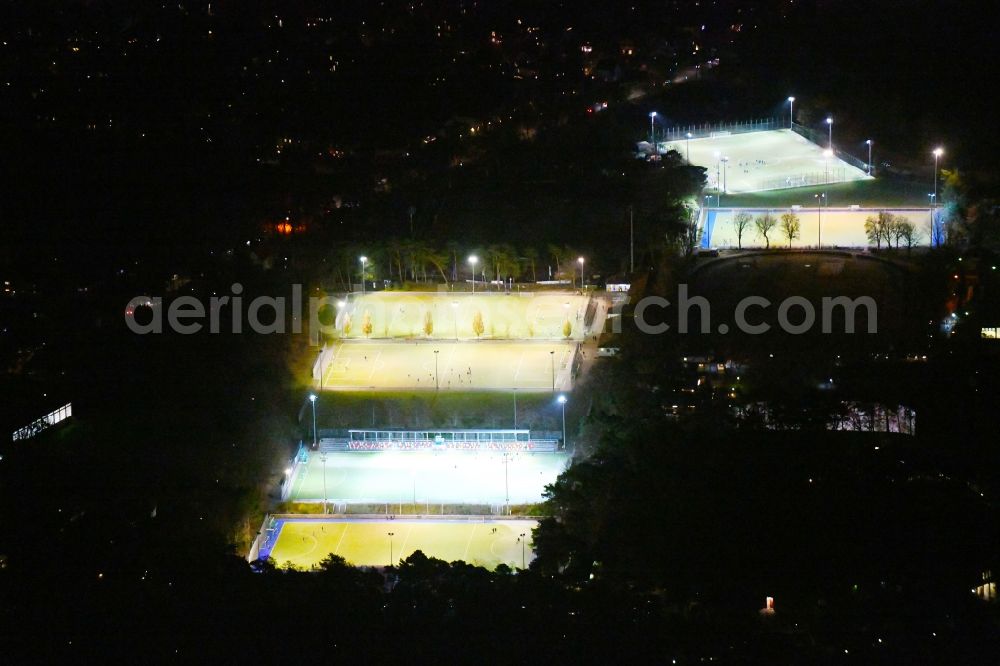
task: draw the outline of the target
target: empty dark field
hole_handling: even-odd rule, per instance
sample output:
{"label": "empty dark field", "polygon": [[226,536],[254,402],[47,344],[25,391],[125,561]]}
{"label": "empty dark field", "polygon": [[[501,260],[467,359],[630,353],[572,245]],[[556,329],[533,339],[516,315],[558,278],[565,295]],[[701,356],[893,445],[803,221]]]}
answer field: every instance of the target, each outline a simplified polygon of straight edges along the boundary
{"label": "empty dark field", "polygon": [[[689,294],[706,297],[710,307],[711,318],[706,335],[696,307],[689,310],[690,331],[697,333],[691,342],[707,351],[721,352],[736,347],[751,355],[822,349],[854,354],[906,349],[919,349],[935,313],[932,298],[924,297],[921,275],[904,265],[855,254],[829,253],[746,254],[707,263],[695,270],[689,279]],[[780,304],[787,299],[806,299],[815,315],[815,322],[804,332],[785,331],[779,322]],[[823,299],[836,297],[870,298],[875,306],[870,313],[866,307],[856,307],[853,332],[845,332],[845,308],[836,306],[824,316]],[[750,297],[763,297],[770,305],[751,305],[744,310],[744,321],[753,326],[768,325],[766,332],[754,333],[736,325],[737,308],[741,301]],[[806,309],[802,303],[789,306],[786,319],[796,328],[806,320]]]}

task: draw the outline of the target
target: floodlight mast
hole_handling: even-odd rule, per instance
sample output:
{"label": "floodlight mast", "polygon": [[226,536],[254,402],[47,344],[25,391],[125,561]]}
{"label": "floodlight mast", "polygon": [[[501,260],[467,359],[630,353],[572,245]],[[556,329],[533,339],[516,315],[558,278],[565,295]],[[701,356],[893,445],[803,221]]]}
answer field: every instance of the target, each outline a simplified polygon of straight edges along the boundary
{"label": "floodlight mast", "polygon": [[312,407],[313,435],[313,447],[315,448],[318,444],[317,430],[316,415],[316,407],[317,395],[313,394],[310,394],[309,399],[311,403]]}
{"label": "floodlight mast", "polygon": [[938,147],[933,150],[934,162],[934,182],[933,203],[933,207],[937,208],[938,184],[938,169],[939,159],[943,154],[943,148]]}
{"label": "floodlight mast", "polygon": [[558,397],[557,401],[561,405],[562,411],[562,419],[563,441],[563,446],[564,450],[567,446],[566,435],[566,415],[565,410],[567,401],[567,397],[563,394]]}
{"label": "floodlight mast", "polygon": [[475,291],[475,283],[476,279],[475,268],[479,258],[475,255],[471,255],[468,259],[468,263],[470,264],[472,273],[472,293],[476,292]]}

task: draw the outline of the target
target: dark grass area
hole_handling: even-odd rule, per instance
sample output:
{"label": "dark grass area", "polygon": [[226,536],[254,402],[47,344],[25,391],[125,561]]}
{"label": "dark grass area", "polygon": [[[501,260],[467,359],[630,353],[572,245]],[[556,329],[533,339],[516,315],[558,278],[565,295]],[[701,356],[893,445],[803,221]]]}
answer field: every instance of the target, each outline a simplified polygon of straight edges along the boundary
{"label": "dark grass area", "polygon": [[[440,428],[514,428],[515,393],[511,391],[500,392],[436,393],[415,391],[411,392],[329,391],[321,394],[317,404],[317,419],[319,428],[391,428],[395,429]],[[562,430],[562,413],[555,394],[547,392],[516,392],[517,427],[538,430]],[[303,424],[312,416],[305,410]],[[571,418],[571,406],[568,402],[567,419]]]}
{"label": "dark grass area", "polygon": [[[705,349],[742,351],[751,355],[816,350],[866,354],[877,350],[919,348],[926,340],[928,323],[935,314],[921,274],[901,264],[848,253],[753,253],[706,265],[690,278],[690,293],[707,297],[711,310],[710,333],[687,336]],[[871,297],[877,306],[875,314],[876,333],[868,333],[868,314],[864,307],[858,309],[853,332],[845,333],[844,309],[837,308],[830,317],[830,333],[822,332],[822,298],[851,297]],[[779,303],[793,297],[806,298],[815,310],[816,321],[806,333],[794,334],[780,330],[778,318]],[[751,324],[767,323],[772,329],[762,334],[740,332],[735,323],[735,311],[739,301],[750,296],[764,297],[772,304],[767,307],[750,307],[745,318]],[[794,325],[803,321],[803,308],[796,306],[789,311],[789,319]],[[701,331],[697,307],[690,310],[691,331]],[[730,330],[724,334],[719,332],[720,324],[726,324]]]}

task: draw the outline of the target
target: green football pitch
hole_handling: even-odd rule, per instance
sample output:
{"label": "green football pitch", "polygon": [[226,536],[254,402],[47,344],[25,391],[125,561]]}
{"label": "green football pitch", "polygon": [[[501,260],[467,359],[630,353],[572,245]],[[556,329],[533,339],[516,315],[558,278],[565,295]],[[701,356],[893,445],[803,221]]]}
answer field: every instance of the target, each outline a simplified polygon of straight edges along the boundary
{"label": "green football pitch", "polygon": [[514,568],[526,566],[534,557],[532,549],[532,531],[538,524],[534,520],[401,520],[284,518],[277,521],[278,536],[273,546],[267,554],[277,566],[289,565],[299,569],[309,569],[332,553],[340,556],[354,566],[383,566],[395,564],[419,550],[429,557],[450,561],[460,560],[491,569],[502,563]]}
{"label": "green football pitch", "polygon": [[571,385],[572,361],[576,343],[562,341],[540,342],[502,342],[498,341],[460,342],[451,341],[417,342],[353,341],[335,344],[323,357],[321,389],[421,389],[447,391],[492,390],[517,390],[537,391],[564,390]]}
{"label": "green football pitch", "polygon": [[[490,292],[482,293],[460,292],[391,292],[353,294],[337,307],[336,332],[341,339],[392,338],[454,340],[500,339],[517,340],[544,340],[581,339],[585,334],[583,322],[589,296],[569,291],[522,292],[509,294]],[[564,328],[567,321],[570,325],[570,336],[566,335]],[[477,332],[476,322],[483,324]],[[371,328],[366,333],[366,322]]]}
{"label": "green football pitch", "polygon": [[569,462],[568,454],[561,452],[514,453],[506,456],[498,452],[434,451],[383,451],[379,452],[333,452],[325,454],[312,453],[307,463],[297,465],[290,498],[294,501],[322,501],[324,494],[330,503],[396,503],[433,504],[446,503],[517,504],[542,502],[545,485],[553,483]]}

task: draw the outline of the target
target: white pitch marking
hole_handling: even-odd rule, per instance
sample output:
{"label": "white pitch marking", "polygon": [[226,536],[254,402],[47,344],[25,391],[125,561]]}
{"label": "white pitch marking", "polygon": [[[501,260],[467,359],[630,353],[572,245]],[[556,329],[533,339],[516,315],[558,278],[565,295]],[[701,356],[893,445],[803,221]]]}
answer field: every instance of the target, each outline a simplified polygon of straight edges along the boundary
{"label": "white pitch marking", "polygon": [[350,523],[344,523],[344,528],[339,539],[336,547],[334,553],[339,555],[340,548],[346,534],[346,533],[350,526]]}

